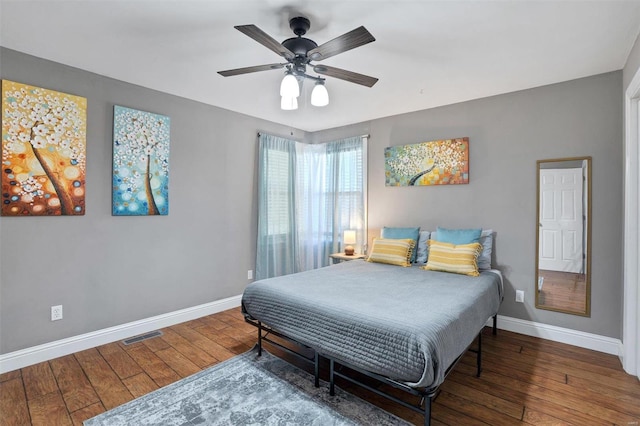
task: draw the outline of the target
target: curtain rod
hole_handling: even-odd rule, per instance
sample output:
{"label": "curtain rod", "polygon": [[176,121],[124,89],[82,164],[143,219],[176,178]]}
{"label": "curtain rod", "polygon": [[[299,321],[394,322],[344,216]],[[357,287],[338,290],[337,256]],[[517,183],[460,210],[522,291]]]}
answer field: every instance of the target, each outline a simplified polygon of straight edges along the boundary
{"label": "curtain rod", "polygon": [[[364,135],[359,135],[359,137],[368,138],[370,138],[370,134],[362,134]],[[261,132],[257,132],[257,136],[259,137],[263,134]],[[267,134],[266,132],[265,134]]]}

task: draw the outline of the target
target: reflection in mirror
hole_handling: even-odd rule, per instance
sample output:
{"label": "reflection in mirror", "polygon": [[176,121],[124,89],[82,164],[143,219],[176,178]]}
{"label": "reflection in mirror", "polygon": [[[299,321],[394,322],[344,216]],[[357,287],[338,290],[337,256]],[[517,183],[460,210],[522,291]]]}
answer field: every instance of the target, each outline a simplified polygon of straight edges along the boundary
{"label": "reflection in mirror", "polygon": [[590,227],[591,205],[591,157],[542,160],[537,161],[537,180],[536,287],[535,291],[537,308],[585,316],[590,316],[590,270],[591,234]]}

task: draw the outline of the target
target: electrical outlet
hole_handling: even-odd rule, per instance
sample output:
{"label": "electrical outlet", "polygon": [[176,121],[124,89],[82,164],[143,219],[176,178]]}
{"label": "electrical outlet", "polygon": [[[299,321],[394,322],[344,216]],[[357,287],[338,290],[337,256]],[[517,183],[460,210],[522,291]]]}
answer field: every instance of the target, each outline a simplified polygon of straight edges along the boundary
{"label": "electrical outlet", "polygon": [[51,321],[54,321],[63,319],[63,306],[61,305],[51,306]]}
{"label": "electrical outlet", "polygon": [[247,273],[247,278],[248,280],[252,280],[253,278],[253,270],[248,270]]}
{"label": "electrical outlet", "polygon": [[524,296],[525,294],[523,290],[516,290],[516,296],[515,301],[521,303],[525,302],[524,301]]}

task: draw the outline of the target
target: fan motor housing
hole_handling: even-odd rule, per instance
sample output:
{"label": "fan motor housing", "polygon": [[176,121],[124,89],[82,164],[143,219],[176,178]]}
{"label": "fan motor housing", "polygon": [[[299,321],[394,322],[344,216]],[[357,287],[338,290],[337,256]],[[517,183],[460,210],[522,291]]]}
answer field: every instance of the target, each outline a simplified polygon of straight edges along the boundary
{"label": "fan motor housing", "polygon": [[302,37],[296,37],[290,38],[282,42],[282,45],[288,49],[297,56],[306,56],[307,52],[317,47],[317,43],[312,40]]}

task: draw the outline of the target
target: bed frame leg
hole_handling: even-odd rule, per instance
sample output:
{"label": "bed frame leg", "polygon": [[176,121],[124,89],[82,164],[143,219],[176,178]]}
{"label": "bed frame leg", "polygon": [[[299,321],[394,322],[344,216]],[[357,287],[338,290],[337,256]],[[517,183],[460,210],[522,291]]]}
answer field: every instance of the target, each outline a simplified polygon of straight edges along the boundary
{"label": "bed frame leg", "polygon": [[492,331],[493,335],[497,335],[497,314],[493,316],[493,326]]}
{"label": "bed frame leg", "polygon": [[319,363],[319,355],[317,351],[313,351],[315,352],[314,357],[314,377],[315,381],[314,384],[317,389],[320,385],[319,380],[319,368],[320,370]]}
{"label": "bed frame leg", "polygon": [[334,360],[330,358],[330,373],[329,371],[330,379],[329,394],[332,396],[336,395],[335,394],[334,374]]}
{"label": "bed frame leg", "polygon": [[478,340],[477,361],[477,372],[476,377],[480,377],[481,373],[481,369],[482,351],[482,330],[478,335]]}
{"label": "bed frame leg", "polygon": [[261,322],[258,322],[258,356],[261,356],[262,354],[262,327]]}
{"label": "bed frame leg", "polygon": [[432,397],[430,396],[425,396],[424,401],[424,426],[430,426],[431,422],[431,409]]}

